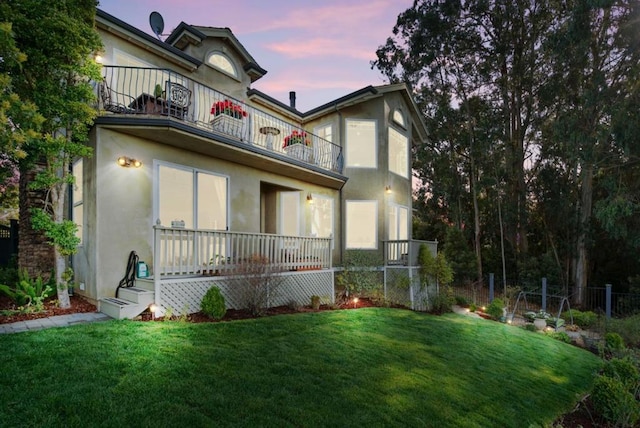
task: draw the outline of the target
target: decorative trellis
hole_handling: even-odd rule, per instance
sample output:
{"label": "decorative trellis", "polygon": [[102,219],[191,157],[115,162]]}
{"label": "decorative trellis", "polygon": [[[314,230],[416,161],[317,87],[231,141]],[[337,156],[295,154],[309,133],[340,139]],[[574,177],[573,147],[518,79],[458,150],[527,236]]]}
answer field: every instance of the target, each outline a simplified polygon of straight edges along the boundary
{"label": "decorative trellis", "polygon": [[[170,308],[175,313],[193,313],[199,311],[201,302],[204,295],[210,287],[215,286],[219,287],[224,297],[227,308],[240,309],[244,307],[245,298],[241,284],[242,278],[237,276],[227,277],[198,277],[178,279],[166,279],[161,281],[160,288],[160,307],[163,313]],[[323,300],[334,301],[334,273],[330,269],[304,272],[289,272],[280,274],[283,278],[276,291],[270,298],[270,306],[279,306],[294,302],[300,305],[306,305],[310,303],[310,296],[318,294]]]}

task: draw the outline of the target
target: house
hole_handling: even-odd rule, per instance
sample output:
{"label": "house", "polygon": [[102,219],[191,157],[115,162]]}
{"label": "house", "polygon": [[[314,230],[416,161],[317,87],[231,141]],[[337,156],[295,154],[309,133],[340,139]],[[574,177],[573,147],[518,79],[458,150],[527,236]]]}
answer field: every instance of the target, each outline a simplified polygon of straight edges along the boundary
{"label": "house", "polygon": [[[334,266],[339,265],[347,250],[356,249],[378,254],[386,266],[411,266],[418,243],[411,240],[411,146],[420,146],[428,133],[410,93],[404,84],[366,87],[307,112],[297,111],[293,92],[288,105],[250,87],[266,73],[229,29],[180,24],[163,42],[98,9],[96,21],[104,46],[101,58],[104,80],[97,83],[99,114],[91,134],[92,157],[77,160],[72,167],[77,182],[71,193],[72,218],[79,226],[80,245],[72,260],[78,293],[99,303],[100,310],[118,318],[133,317],[154,303],[159,314],[167,310],[197,312],[203,294],[214,284],[222,289],[228,307],[242,307],[241,297],[235,293],[238,275],[256,257],[277,269],[284,282],[272,305],[293,301],[307,305],[312,294],[334,299]],[[139,271],[134,287],[119,287],[120,282],[132,276],[132,259]]]}

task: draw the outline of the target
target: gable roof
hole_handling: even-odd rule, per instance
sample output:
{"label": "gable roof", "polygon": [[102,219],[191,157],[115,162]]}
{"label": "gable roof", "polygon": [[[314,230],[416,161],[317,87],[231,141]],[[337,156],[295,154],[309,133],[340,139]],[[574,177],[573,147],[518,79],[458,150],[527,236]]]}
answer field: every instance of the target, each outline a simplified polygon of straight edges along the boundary
{"label": "gable roof", "polygon": [[198,26],[191,25],[181,22],[172,32],[167,38],[165,42],[179,49],[183,49],[190,44],[198,45],[208,38],[221,39],[230,45],[239,55],[243,63],[243,70],[250,76],[252,83],[265,75],[267,71],[258,65],[256,61],[235,36],[229,28]]}
{"label": "gable roof", "polygon": [[100,9],[96,9],[96,25],[103,30],[117,35],[126,39],[130,42],[153,52],[170,61],[190,70],[196,70],[203,62],[191,56],[171,45],[166,43],[115,17]]}

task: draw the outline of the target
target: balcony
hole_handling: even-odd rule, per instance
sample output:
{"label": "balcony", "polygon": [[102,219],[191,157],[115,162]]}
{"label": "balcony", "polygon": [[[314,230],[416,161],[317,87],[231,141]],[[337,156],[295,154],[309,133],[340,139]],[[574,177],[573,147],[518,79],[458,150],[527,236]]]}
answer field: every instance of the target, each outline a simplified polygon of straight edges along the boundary
{"label": "balcony", "polygon": [[[256,167],[286,174],[286,167],[293,167],[289,175],[339,188],[345,180],[342,176],[343,158],[341,147],[307,131],[298,124],[288,122],[236,99],[167,69],[103,66],[104,79],[98,87],[99,109],[105,113],[100,118],[100,123],[119,127],[124,132],[170,144],[177,139],[153,129],[154,125],[181,133],[180,147],[233,160],[239,159]],[[285,144],[297,140],[290,137],[302,135],[301,144]],[[318,181],[318,174],[327,176],[331,182]],[[247,151],[256,154],[253,161],[246,156]],[[183,136],[184,131],[191,135],[186,140]],[[315,180],[309,173],[316,173]]]}

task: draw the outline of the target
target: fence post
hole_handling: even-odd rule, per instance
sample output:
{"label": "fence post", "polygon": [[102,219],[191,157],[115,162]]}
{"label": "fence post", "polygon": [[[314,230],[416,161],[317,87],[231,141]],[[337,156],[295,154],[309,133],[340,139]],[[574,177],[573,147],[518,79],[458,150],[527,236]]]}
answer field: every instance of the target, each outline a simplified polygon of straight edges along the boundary
{"label": "fence post", "polygon": [[489,273],[489,303],[492,303],[494,299],[494,273]]}
{"label": "fence post", "polygon": [[611,294],[612,286],[611,284],[607,284],[605,285],[606,289],[606,317],[608,321],[611,317]]}
{"label": "fence post", "polygon": [[541,304],[543,306],[541,307],[542,311],[546,312],[547,292],[547,278],[543,276],[542,281],[542,300]]}

